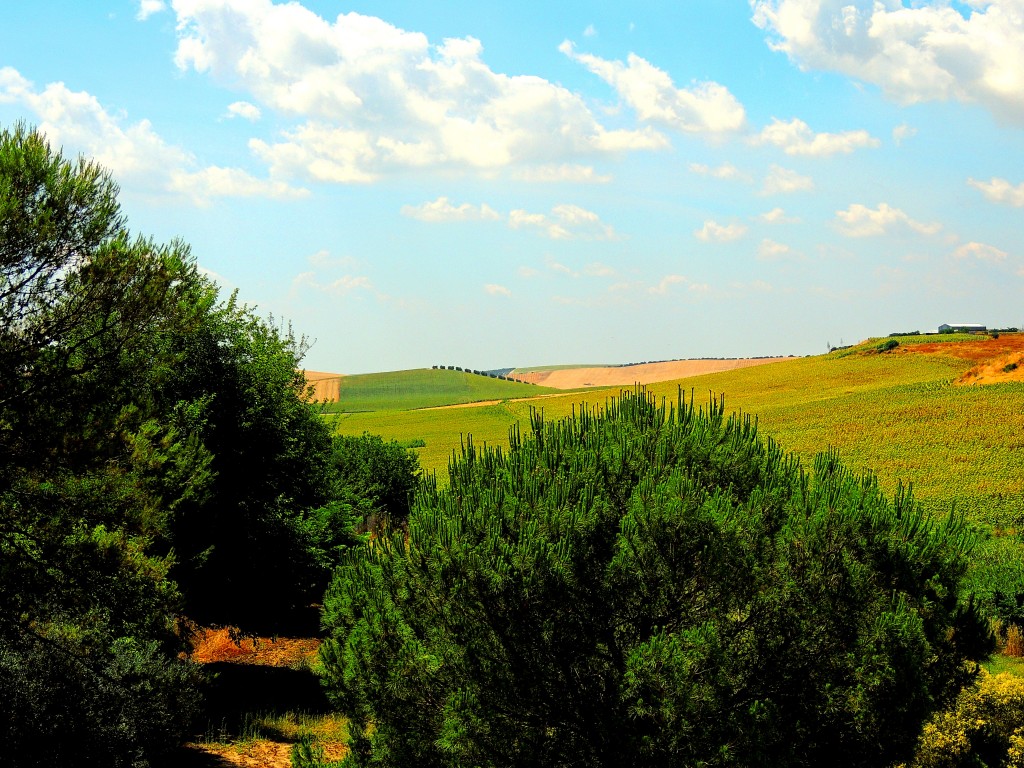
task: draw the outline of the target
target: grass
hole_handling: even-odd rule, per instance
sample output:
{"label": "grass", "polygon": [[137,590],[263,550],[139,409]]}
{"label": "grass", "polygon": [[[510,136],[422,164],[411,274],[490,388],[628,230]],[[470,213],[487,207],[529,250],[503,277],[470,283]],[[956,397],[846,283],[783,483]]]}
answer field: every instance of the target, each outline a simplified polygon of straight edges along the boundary
{"label": "grass", "polygon": [[983,668],[993,675],[1004,673],[1008,673],[1018,677],[1024,677],[1024,659],[1016,657],[994,654],[990,659],[982,664]]}
{"label": "grass", "polygon": [[540,386],[504,380],[471,373],[445,369],[416,369],[405,371],[347,376],[339,380],[339,402],[326,405],[327,413],[344,413],[410,410],[484,401],[529,397],[559,391]]}
{"label": "grass", "polygon": [[[973,364],[957,354],[958,345],[951,343],[948,354],[916,353],[907,348],[885,353],[861,353],[815,356],[647,386],[650,392],[675,400],[680,384],[703,402],[713,393],[725,393],[727,407],[758,415],[760,431],[809,462],[817,452],[830,446],[838,449],[846,464],[856,471],[874,470],[890,493],[900,481],[913,484],[917,498],[930,510],[941,514],[955,505],[976,520],[1008,528],[1024,517],[1024,475],[1020,471],[1020,458],[1024,443],[1024,384],[1009,383],[978,387],[953,386],[952,382]],[[548,419],[564,416],[580,403],[603,403],[618,387],[470,408],[412,412],[398,408],[370,413],[348,413],[336,419],[338,429],[347,434],[373,433],[400,440],[423,439],[427,446],[419,450],[421,464],[445,482],[448,461],[469,433],[477,443],[507,446],[509,427],[516,422],[525,428],[531,406],[543,409]],[[956,341],[958,334],[903,338]],[[976,345],[989,343],[985,337],[964,336]]]}

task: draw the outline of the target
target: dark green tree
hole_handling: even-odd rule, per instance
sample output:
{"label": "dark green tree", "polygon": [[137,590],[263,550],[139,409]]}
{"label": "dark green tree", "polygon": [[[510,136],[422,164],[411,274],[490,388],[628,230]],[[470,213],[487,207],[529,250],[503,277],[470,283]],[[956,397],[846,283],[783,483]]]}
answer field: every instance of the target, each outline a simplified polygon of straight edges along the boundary
{"label": "dark green tree", "polygon": [[[991,638],[976,609],[961,600],[960,585],[973,539],[963,520],[929,521],[904,489],[887,499],[872,475],[854,476],[830,453],[820,455],[809,473],[771,442],[760,440],[749,417],[726,416],[721,402],[700,411],[682,400],[668,410],[640,390],[552,425],[535,415],[529,436],[512,433],[510,450],[466,448],[450,467],[451,485],[441,490],[428,478],[416,494],[406,532],[368,542],[346,557],[325,597],[324,624],[330,634],[321,651],[326,689],[352,722],[351,766],[884,766],[909,758],[922,723],[973,678],[971,661],[991,652]],[[298,762],[317,763],[316,750],[302,744]]]}
{"label": "dark green tree", "polygon": [[360,435],[339,435],[334,438],[332,460],[338,474],[338,480],[349,496],[354,497],[365,514],[362,526],[371,529],[384,525],[403,526],[408,517],[411,497],[418,484],[420,475],[419,461],[416,454],[395,441],[385,441],[381,436],[364,433]]}
{"label": "dark green tree", "polygon": [[178,657],[186,645],[175,623],[180,597],[167,572],[172,562],[152,545],[166,534],[166,510],[207,483],[208,456],[200,446],[146,409],[144,398],[129,397],[136,365],[169,366],[174,362],[163,355],[163,336],[187,326],[185,307],[202,282],[181,243],[162,246],[128,236],[116,200],[117,188],[104,172],[89,161],[68,161],[35,132],[19,126],[0,132],[0,763],[13,766],[144,765],[148,757],[175,744],[196,707],[198,675],[192,665]]}
{"label": "dark green tree", "polygon": [[293,623],[295,612],[323,595],[330,559],[349,534],[348,507],[338,503],[331,437],[296,368],[305,346],[288,329],[260,319],[234,299],[222,302],[181,241],[164,245],[128,234],[111,177],[88,160],[68,161],[35,131],[21,126],[0,132],[0,765],[144,766],[151,757],[177,744],[196,709],[199,673],[182,655],[189,643],[179,618],[276,632]]}
{"label": "dark green tree", "polygon": [[152,389],[160,411],[168,414],[177,427],[196,437],[211,456],[209,468],[213,478],[203,493],[176,508],[169,535],[177,561],[172,574],[185,593],[187,614],[200,623],[238,626],[244,631],[284,635],[322,595],[329,573],[328,564],[318,557],[323,538],[340,535],[322,522],[326,516],[348,536],[348,517],[328,514],[321,509],[335,501],[339,489],[332,460],[331,431],[310,397],[299,364],[305,347],[291,331],[263,320],[232,299],[222,304],[211,304],[195,328],[170,342],[180,363],[156,381]]}

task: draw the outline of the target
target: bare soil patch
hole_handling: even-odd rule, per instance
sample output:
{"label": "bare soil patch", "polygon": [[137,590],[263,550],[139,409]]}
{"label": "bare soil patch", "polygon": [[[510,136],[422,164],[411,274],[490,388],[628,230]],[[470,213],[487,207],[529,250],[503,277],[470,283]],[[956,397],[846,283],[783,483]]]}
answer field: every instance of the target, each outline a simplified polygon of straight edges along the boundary
{"label": "bare soil patch", "polygon": [[740,358],[733,359],[683,360],[614,367],[591,367],[520,373],[513,371],[510,377],[523,381],[559,389],[573,389],[586,387],[629,386],[636,384],[648,384],[772,363],[784,362],[787,358]]}
{"label": "bare soil patch", "polygon": [[972,364],[971,368],[956,380],[953,384],[962,385],[981,385],[1013,381],[1024,381],[1024,333],[1001,333],[998,338],[980,338],[976,341],[960,342],[940,342],[905,345],[894,351],[900,354],[916,354],[943,355],[956,358]]}

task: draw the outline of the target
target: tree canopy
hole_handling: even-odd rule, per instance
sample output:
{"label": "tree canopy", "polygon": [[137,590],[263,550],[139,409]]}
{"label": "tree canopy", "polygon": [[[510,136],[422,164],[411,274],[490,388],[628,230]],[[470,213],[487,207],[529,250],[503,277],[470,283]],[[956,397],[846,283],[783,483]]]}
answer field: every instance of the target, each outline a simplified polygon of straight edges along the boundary
{"label": "tree canopy", "polygon": [[337,496],[331,437],[296,368],[305,347],[289,330],[259,318],[235,299],[220,301],[216,286],[201,275],[185,243],[160,244],[129,234],[110,175],[89,160],[69,160],[34,131],[22,125],[0,132],[0,764],[13,766],[146,765],[149,758],[178,743],[198,707],[200,671],[184,657],[190,638],[180,618],[277,632],[321,594],[329,572],[322,539],[344,543],[349,517],[345,507],[325,509]]}
{"label": "tree canopy", "polygon": [[[669,408],[639,390],[554,424],[535,414],[529,434],[513,433],[509,451],[469,445],[451,465],[449,488],[425,478],[412,505],[407,528],[349,551],[325,598],[324,623],[330,634],[321,651],[326,687],[352,722],[352,766],[675,766],[680,765],[887,766],[908,757],[927,716],[953,698],[976,673],[968,662],[991,652],[988,628],[959,588],[974,539],[961,518],[931,522],[903,488],[888,499],[871,475],[853,476],[832,453],[822,453],[811,471],[758,434],[749,417],[727,416],[721,401],[699,409],[681,399]],[[298,758],[316,763],[314,751],[303,747]]]}

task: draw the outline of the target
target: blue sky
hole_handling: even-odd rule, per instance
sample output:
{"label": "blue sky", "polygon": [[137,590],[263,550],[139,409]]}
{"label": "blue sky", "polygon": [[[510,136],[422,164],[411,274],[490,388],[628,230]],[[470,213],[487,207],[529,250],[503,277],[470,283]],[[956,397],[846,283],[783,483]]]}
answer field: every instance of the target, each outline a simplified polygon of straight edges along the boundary
{"label": "blue sky", "polygon": [[314,342],[305,362],[312,369],[356,373],[449,364],[480,368],[581,362],[614,363],[690,357],[806,354],[896,330],[932,329],[944,321],[1024,326],[1024,0],[949,2],[845,0],[677,0],[673,2],[439,3],[236,0],[38,0],[6,6],[0,32],[0,126],[23,120],[41,129],[67,153],[94,156],[113,172],[133,230],[165,241],[177,236],[190,243],[200,266],[262,314],[286,320]]}

